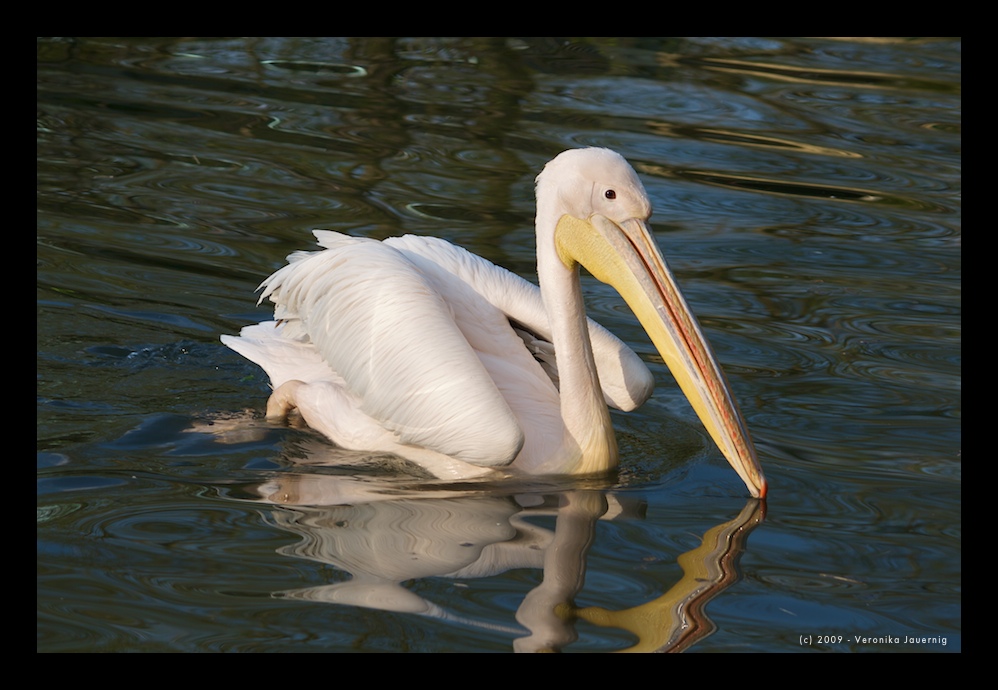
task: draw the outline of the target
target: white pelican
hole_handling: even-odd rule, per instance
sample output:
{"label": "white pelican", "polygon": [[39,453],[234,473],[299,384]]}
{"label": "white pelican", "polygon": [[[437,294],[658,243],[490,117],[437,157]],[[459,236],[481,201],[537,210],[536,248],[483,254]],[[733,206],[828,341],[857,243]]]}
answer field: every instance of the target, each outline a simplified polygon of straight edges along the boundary
{"label": "white pelican", "polygon": [[655,380],[633,350],[585,316],[578,264],[619,292],[640,321],[718,447],[755,497],[764,497],[768,488],[743,420],[723,374],[647,227],[652,208],[640,180],[622,156],[604,148],[566,150],[547,164],[536,180],[536,229],[538,286],[439,238],[407,236],[379,241],[318,230],[314,232],[322,251],[292,253],[287,264],[264,281],[261,298],[275,302],[275,320],[243,328],[239,337],[222,336],[222,342],[265,369],[274,389],[267,406],[267,418],[282,419],[295,407],[306,423],[346,449],[391,453],[416,462],[440,478],[463,479],[495,473],[584,474],[607,472],[618,464],[618,452],[607,404],[629,412],[649,398]]}

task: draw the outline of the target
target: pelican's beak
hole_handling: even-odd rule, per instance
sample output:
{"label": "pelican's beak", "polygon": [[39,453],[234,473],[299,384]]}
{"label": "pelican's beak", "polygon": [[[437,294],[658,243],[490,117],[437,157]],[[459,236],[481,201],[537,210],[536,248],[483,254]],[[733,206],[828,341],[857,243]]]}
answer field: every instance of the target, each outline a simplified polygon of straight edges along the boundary
{"label": "pelican's beak", "polygon": [[598,214],[582,221],[565,214],[556,227],[555,241],[561,260],[569,267],[579,262],[599,280],[612,286],[618,291],[638,318],[702,422],[728,461],[745,483],[752,496],[764,499],[768,487],[744,421],[725,377],[696,319],[690,310],[645,222],[635,218],[618,224]]}

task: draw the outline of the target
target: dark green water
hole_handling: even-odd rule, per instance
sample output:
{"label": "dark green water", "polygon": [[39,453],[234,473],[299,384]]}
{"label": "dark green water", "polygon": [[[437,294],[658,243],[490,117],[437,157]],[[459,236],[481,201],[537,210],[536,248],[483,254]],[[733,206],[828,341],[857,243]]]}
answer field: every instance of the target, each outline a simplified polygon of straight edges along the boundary
{"label": "dark green water", "polygon": [[[961,46],[959,40],[689,39],[43,39],[38,41],[37,646],[39,651],[598,651],[626,649],[639,639],[625,624],[599,625],[593,608],[654,610],[653,646],[692,651],[961,651],[961,455],[960,410]],[[327,488],[353,473],[308,465],[337,452],[306,430],[267,425],[261,417],[269,390],[261,371],[220,345],[217,337],[267,316],[252,291],[292,251],[311,248],[313,227],[379,238],[406,233],[440,235],[533,280],[533,177],[559,150],[586,145],[609,146],[632,161],[653,201],[656,236],[727,372],[755,440],[772,489],[765,510],[746,499],[744,488],[707,437],[634,318],[610,287],[584,279],[589,312],[646,358],[659,381],[654,398],[636,412],[614,417],[623,456],[620,474],[603,482],[511,487],[330,507]]]}

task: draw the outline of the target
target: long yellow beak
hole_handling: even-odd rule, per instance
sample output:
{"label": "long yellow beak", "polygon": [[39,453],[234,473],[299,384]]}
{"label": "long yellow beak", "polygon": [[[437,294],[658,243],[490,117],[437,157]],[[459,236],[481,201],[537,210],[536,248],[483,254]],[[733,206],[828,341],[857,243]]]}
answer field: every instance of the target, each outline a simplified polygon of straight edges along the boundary
{"label": "long yellow beak", "polygon": [[705,427],[732,467],[743,480],[752,496],[764,499],[768,487],[745,424],[723,372],[645,223],[637,218],[618,224],[598,214],[582,221],[565,214],[560,220],[555,231],[555,242],[561,260],[570,267],[579,262],[599,280],[612,286],[618,291],[638,318]]}

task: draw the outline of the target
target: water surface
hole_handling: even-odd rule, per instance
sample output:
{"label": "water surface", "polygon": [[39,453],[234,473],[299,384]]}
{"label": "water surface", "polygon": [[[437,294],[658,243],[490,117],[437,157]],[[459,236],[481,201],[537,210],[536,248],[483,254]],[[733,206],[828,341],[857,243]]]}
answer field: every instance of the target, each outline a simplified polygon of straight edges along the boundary
{"label": "water surface", "polygon": [[[961,44],[953,39],[43,39],[38,41],[37,642],[38,651],[612,651],[632,648],[701,651],[949,652],[961,650],[960,263]],[[334,492],[384,490],[384,470],[316,467],[339,452],[305,429],[267,424],[262,418],[269,387],[261,371],[222,346],[217,337],[268,316],[252,292],[292,251],[311,248],[313,227],[378,238],[408,233],[440,235],[534,280],[533,177],[559,150],[586,145],[610,146],[632,161],[653,201],[656,236],[728,374],[772,486],[766,506],[755,503],[711,443],[638,324],[612,289],[584,277],[589,312],[643,355],[659,381],[654,397],[637,412],[613,416],[623,457],[619,474],[597,481],[521,486],[437,487],[393,485],[395,498],[338,505]],[[655,623],[641,630],[638,611]]]}

